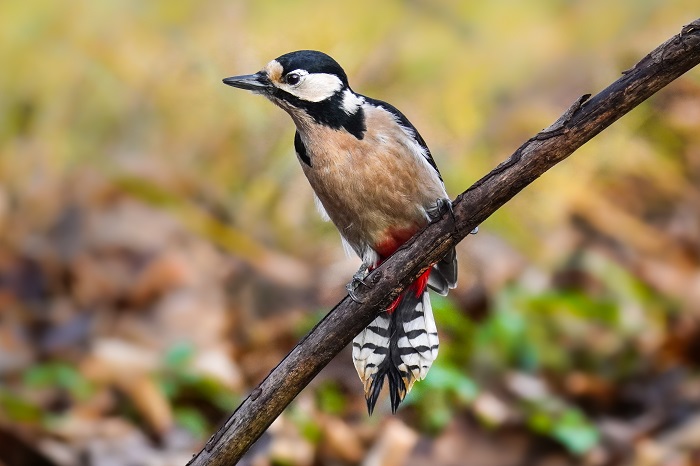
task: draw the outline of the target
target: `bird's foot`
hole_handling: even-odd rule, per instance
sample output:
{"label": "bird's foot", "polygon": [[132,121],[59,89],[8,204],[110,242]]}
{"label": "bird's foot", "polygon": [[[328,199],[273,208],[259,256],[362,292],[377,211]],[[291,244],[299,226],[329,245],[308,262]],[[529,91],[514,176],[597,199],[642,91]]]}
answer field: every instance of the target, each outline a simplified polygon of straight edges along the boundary
{"label": "bird's foot", "polygon": [[369,269],[367,265],[363,263],[358,270],[353,276],[352,279],[346,286],[348,293],[352,300],[359,303],[363,303],[363,301],[357,297],[355,293],[361,284],[369,289],[370,286],[371,285],[364,281],[369,273]]}
{"label": "bird's foot", "polygon": [[[456,217],[455,219],[452,203],[449,199],[439,198],[436,202],[435,208],[427,212],[433,221],[441,217],[448,211],[450,215],[453,223],[456,229]],[[479,228],[477,225],[469,234],[478,234]]]}
{"label": "bird's foot", "polygon": [[440,198],[436,200],[435,208],[429,209],[428,214],[433,221],[438,219],[447,212],[449,212],[451,216],[454,224],[455,223],[455,219],[451,200],[444,198]]}
{"label": "bird's foot", "polygon": [[436,200],[436,204],[433,210],[428,212],[432,222],[442,217],[445,213],[449,213],[451,218],[453,231],[456,232],[457,230],[457,224],[453,209],[452,203],[450,199],[444,198],[440,198]]}

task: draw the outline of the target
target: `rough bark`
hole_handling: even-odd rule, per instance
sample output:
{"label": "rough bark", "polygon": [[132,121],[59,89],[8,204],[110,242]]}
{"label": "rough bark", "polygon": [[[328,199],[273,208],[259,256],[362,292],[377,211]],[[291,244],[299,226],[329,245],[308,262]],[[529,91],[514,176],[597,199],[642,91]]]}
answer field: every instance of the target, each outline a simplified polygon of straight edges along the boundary
{"label": "rough bark", "polygon": [[354,302],[347,297],[307,334],[287,356],[245,400],[191,461],[189,465],[234,465],[284,409],[329,361],[337,354],[392,301],[409,284],[499,208],[537,178],[632,109],[700,62],[700,18],[682,28],[681,32],[659,46],[616,81],[591,99],[589,95],[581,97],[553,124],[526,142],[504,162],[456,198],[453,204],[453,214],[447,213],[420,232],[379,267],[367,278],[372,287],[359,289],[358,294],[363,303]]}

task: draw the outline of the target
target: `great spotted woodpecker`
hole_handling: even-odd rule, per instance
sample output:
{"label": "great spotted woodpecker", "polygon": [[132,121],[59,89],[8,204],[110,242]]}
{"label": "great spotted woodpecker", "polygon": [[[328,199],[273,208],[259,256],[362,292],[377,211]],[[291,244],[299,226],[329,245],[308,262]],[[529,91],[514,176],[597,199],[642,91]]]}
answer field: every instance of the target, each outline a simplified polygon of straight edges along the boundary
{"label": "great spotted woodpecker", "polygon": [[[285,54],[270,62],[260,71],[251,75],[230,77],[223,80],[225,84],[263,95],[290,115],[296,126],[294,146],[302,168],[315,194],[316,204],[322,216],[336,224],[347,252],[353,251],[362,259],[362,266],[348,286],[351,298],[367,273],[378,265],[445,208],[451,206],[441,176],[425,142],[416,129],[402,113],[390,104],[355,93],[349,86],[346,73],[334,59],[319,51],[303,50]],[[427,288],[431,288],[443,295],[456,286],[457,276],[456,254],[453,249],[446,257],[423,274],[353,340],[352,353],[355,367],[363,383],[369,414],[373,410],[386,377],[388,377],[392,412],[396,410],[416,380],[424,379],[438,353],[438,335]]]}

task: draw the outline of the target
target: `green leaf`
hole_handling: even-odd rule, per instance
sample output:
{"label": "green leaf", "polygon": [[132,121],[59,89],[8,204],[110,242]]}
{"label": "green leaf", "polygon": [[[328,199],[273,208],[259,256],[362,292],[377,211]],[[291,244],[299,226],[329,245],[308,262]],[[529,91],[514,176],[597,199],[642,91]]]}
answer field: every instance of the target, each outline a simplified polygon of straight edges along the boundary
{"label": "green leaf", "polygon": [[9,420],[17,422],[37,422],[41,420],[43,416],[43,411],[41,407],[34,404],[17,395],[14,394],[6,390],[0,390],[0,413],[3,413]]}
{"label": "green leaf", "polygon": [[188,407],[180,407],[174,409],[175,422],[190,432],[198,438],[204,438],[207,434],[209,430],[209,426],[208,423],[204,417],[198,410]]}
{"label": "green leaf", "polygon": [[316,391],[318,405],[322,411],[331,414],[339,415],[345,410],[346,404],[346,399],[337,384],[330,382],[322,384]]}
{"label": "green leaf", "polygon": [[293,404],[287,412],[288,418],[297,428],[303,437],[312,443],[317,444],[322,439],[322,430],[314,418],[308,413],[299,408],[296,404]]}
{"label": "green leaf", "polygon": [[478,393],[478,388],[475,382],[471,378],[464,374],[462,370],[444,363],[436,362],[431,368],[429,377],[418,383],[424,385],[424,388],[429,388],[435,390],[444,390],[457,395],[460,400],[466,403],[474,400]]}
{"label": "green leaf", "polygon": [[577,410],[572,409],[567,411],[557,420],[552,432],[552,436],[564,444],[572,453],[581,454],[587,452],[597,444],[599,440],[599,434],[595,427]]}
{"label": "green leaf", "polygon": [[93,385],[75,368],[63,362],[51,362],[30,368],[23,374],[24,382],[28,387],[37,388],[57,387],[65,390],[78,400],[84,400],[90,397],[94,391]]}
{"label": "green leaf", "polygon": [[190,342],[181,342],[170,347],[166,353],[164,358],[164,362],[167,367],[174,369],[181,369],[189,364],[194,356],[195,348]]}

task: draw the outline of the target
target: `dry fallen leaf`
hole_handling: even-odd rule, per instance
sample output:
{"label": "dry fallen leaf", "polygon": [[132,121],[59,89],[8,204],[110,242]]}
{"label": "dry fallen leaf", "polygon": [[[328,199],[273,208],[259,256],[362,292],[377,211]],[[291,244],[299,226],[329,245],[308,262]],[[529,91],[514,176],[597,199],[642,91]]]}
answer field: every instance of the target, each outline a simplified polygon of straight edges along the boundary
{"label": "dry fallen leaf", "polygon": [[319,419],[321,424],[323,433],[322,448],[327,455],[332,458],[336,458],[348,463],[355,464],[361,461],[365,453],[365,449],[355,429],[342,420],[338,418],[330,416],[324,416]]}
{"label": "dry fallen leaf", "polygon": [[412,429],[407,426],[401,421],[395,418],[391,418],[386,421],[376,442],[371,448],[362,462],[362,466],[402,466],[410,454],[419,439],[419,435]]}
{"label": "dry fallen leaf", "polygon": [[150,428],[160,437],[173,427],[173,416],[172,409],[162,390],[151,376],[145,375],[141,375],[132,380],[127,380],[117,381],[118,386],[134,404],[138,412],[144,419]]}

